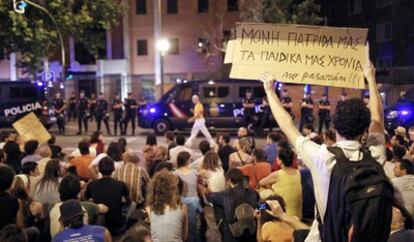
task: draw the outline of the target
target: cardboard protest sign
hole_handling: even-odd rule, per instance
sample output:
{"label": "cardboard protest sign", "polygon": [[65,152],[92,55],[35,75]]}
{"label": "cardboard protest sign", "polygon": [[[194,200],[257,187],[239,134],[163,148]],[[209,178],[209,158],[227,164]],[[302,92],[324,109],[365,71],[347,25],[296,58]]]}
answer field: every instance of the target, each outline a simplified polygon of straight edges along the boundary
{"label": "cardboard protest sign", "polygon": [[18,134],[22,137],[24,141],[32,140],[36,140],[41,144],[46,143],[51,137],[49,133],[37,117],[33,112],[32,112],[17,121],[13,123],[13,126],[16,130]]}
{"label": "cardboard protest sign", "polygon": [[364,81],[363,70],[367,61],[365,47],[368,29],[363,29],[297,25],[282,25],[251,23],[237,23],[236,40],[227,46],[226,61],[232,64],[230,77],[240,79],[257,79],[263,73],[267,71],[272,73],[279,82],[307,84],[353,88],[364,88]]}

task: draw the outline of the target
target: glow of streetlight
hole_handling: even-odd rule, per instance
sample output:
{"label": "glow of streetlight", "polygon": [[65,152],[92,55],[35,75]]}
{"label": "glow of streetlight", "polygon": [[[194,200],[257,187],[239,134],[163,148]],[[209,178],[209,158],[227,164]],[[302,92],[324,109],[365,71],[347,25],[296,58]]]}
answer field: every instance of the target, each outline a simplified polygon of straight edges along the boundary
{"label": "glow of streetlight", "polygon": [[168,40],[166,39],[161,39],[156,42],[156,48],[162,53],[160,54],[165,54],[170,48],[170,44]]}

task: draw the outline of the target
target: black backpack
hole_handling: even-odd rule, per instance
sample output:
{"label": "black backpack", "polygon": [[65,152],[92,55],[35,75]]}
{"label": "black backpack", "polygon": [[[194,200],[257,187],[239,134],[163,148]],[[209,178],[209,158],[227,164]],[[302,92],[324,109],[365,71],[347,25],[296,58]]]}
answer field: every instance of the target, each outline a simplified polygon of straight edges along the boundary
{"label": "black backpack", "polygon": [[322,242],[347,242],[349,229],[353,226],[352,242],[387,242],[390,232],[393,202],[393,187],[390,181],[386,176],[382,166],[371,156],[370,151],[366,149],[360,150],[363,154],[362,160],[355,162],[350,161],[345,155],[342,149],[338,147],[331,147],[327,149],[335,155],[336,162],[331,174],[328,199],[326,212],[322,222],[318,212],[319,228]]}

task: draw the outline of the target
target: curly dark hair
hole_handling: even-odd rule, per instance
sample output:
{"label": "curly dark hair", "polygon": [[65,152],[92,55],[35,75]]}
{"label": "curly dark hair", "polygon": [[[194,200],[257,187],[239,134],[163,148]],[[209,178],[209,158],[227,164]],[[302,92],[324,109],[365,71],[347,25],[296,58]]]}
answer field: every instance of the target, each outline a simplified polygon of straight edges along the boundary
{"label": "curly dark hair", "polygon": [[149,186],[147,197],[147,206],[157,215],[163,215],[165,211],[166,206],[168,206],[173,210],[178,208],[181,204],[180,197],[178,190],[178,177],[172,173],[167,171],[160,171],[154,175],[152,181],[152,185]]}
{"label": "curly dark hair", "polygon": [[338,106],[334,115],[333,120],[334,127],[339,134],[347,139],[351,140],[356,139],[365,132],[368,128],[370,124],[371,120],[371,115],[369,110],[361,99],[354,98],[343,102],[342,104]]}

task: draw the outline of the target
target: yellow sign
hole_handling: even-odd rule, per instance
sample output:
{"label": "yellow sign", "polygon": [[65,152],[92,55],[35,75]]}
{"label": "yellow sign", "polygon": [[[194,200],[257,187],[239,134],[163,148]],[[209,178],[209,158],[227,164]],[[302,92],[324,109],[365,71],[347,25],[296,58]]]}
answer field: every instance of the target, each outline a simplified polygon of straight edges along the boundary
{"label": "yellow sign", "polygon": [[46,143],[51,137],[49,133],[33,112],[31,112],[25,116],[14,123],[13,122],[13,126],[21,137],[22,137],[25,142],[29,140],[36,140],[41,144]]}
{"label": "yellow sign", "polygon": [[363,70],[367,60],[365,48],[368,29],[343,28],[297,25],[283,25],[248,23],[237,23],[236,38],[233,43],[228,44],[225,59],[227,63],[232,63],[230,77],[238,79],[258,79],[263,72],[271,72],[278,81],[290,83],[310,84],[351,88],[365,88]]}

